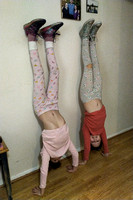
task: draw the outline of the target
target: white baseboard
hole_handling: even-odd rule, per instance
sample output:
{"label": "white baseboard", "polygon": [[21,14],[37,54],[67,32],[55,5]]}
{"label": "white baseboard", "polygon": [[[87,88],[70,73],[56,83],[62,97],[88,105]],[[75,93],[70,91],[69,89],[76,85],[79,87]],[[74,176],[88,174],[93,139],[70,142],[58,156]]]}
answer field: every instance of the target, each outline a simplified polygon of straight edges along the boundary
{"label": "white baseboard", "polygon": [[[16,179],[24,176],[39,169],[39,166],[35,166],[37,167],[32,168],[17,174],[18,175],[11,176],[11,181],[15,180]],[[1,179],[0,182],[0,186],[3,185],[3,181]]]}
{"label": "white baseboard", "polygon": [[133,129],[133,125],[132,127],[127,128],[120,131],[112,134],[112,135],[106,137],[109,139],[116,136],[128,131],[132,130]]}
{"label": "white baseboard", "polygon": [[[34,171],[39,169],[39,166],[36,166],[36,167],[29,169],[16,175],[12,176],[11,175],[11,180],[15,180],[16,179],[24,176],[32,172],[34,172]],[[121,134],[128,131],[133,129],[133,127],[129,127],[131,128],[123,129],[122,131],[115,133],[114,133],[110,136],[106,137],[109,139],[113,137]],[[78,153],[79,152],[83,150],[84,148],[85,147],[80,147],[78,148],[77,149]],[[0,182],[0,186],[3,185],[3,181],[1,179]],[[66,155],[64,155],[62,159],[67,157],[66,156]]]}

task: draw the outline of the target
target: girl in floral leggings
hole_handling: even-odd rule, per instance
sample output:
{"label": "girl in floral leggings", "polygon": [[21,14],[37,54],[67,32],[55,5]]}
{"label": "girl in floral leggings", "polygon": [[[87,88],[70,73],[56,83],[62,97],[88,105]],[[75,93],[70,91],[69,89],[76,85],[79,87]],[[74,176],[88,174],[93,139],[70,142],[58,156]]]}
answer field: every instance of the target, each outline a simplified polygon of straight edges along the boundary
{"label": "girl in floral leggings", "polygon": [[101,153],[105,156],[108,156],[109,150],[108,151],[108,146],[104,124],[106,116],[106,111],[104,106],[102,103],[102,95],[101,97],[102,92],[101,77],[99,67],[99,65],[96,52],[96,45],[95,40],[96,34],[98,30],[102,24],[101,22],[94,23],[94,19],[90,19],[83,24],[82,29],[81,29],[79,34],[81,38],[81,44],[82,54],[83,66],[84,66],[80,89],[80,97],[85,109],[83,126],[82,128],[84,140],[84,156],[83,161],[80,162],[80,164],[86,164],[89,158],[89,154],[91,149],[91,145],[94,147],[99,147],[102,141],[103,147],[103,153]]}
{"label": "girl in floral leggings", "polygon": [[[78,166],[78,153],[70,139],[69,133],[69,129],[64,119],[59,111],[58,104],[58,90],[59,70],[57,65],[55,56],[54,51],[54,40],[57,30],[64,24],[61,22],[55,23],[39,30],[45,23],[47,21],[44,19],[36,19],[27,24],[24,25],[25,34],[28,37],[29,51],[31,63],[33,70],[34,80],[33,103],[35,112],[38,117],[42,122],[44,127],[42,134],[43,147],[41,151],[42,162],[40,170],[40,183],[39,187],[36,187],[32,190],[33,194],[41,196],[43,195],[45,190],[48,171],[49,162],[50,160],[56,164],[66,152],[68,150],[72,155],[72,165],[67,167],[68,172],[75,172]],[[46,55],[49,68],[50,72],[49,78],[49,82],[47,90],[45,89],[44,84],[45,80],[44,79],[44,74],[42,66],[39,57],[36,40],[38,34],[45,42]]]}

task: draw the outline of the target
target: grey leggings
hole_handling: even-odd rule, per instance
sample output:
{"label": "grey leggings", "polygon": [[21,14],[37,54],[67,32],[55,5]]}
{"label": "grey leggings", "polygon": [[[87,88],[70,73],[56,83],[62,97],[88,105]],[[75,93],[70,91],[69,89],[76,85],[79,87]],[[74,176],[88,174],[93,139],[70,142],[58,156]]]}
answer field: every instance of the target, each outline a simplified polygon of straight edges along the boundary
{"label": "grey leggings", "polygon": [[[102,87],[102,82],[99,67],[99,65],[96,53],[96,46],[95,41],[90,42],[88,39],[89,38],[83,38],[81,42],[82,48],[81,46],[82,53],[82,57],[84,68],[81,82],[80,91],[80,96],[81,100],[83,103],[88,102],[94,99],[101,99]],[[90,64],[92,64],[92,68],[88,68],[89,63]]]}

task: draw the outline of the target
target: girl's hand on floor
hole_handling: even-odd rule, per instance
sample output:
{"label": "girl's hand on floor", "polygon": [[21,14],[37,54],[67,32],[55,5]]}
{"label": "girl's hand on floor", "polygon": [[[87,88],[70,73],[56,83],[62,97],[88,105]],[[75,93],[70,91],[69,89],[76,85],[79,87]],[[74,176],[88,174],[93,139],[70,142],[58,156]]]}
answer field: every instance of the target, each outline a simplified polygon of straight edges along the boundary
{"label": "girl's hand on floor", "polygon": [[40,188],[39,186],[34,188],[33,187],[32,192],[33,194],[39,196],[43,196],[45,188],[44,190],[44,188]]}
{"label": "girl's hand on floor", "polygon": [[87,162],[87,160],[80,160],[79,163],[79,165],[85,165]]}
{"label": "girl's hand on floor", "polygon": [[68,172],[72,173],[76,171],[78,167],[77,167],[70,165],[66,167]]}
{"label": "girl's hand on floor", "polygon": [[107,157],[112,154],[110,153],[102,153],[104,152],[100,153],[103,155],[101,156]]}

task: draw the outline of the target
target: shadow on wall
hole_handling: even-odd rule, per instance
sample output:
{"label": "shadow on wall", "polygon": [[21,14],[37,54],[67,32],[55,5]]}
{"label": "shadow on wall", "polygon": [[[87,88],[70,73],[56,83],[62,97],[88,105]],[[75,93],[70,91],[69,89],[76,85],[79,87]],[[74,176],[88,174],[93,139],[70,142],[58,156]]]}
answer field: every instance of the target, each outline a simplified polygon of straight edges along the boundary
{"label": "shadow on wall", "polygon": [[81,115],[81,117],[80,122],[81,120],[79,133],[80,143],[80,147],[82,148],[84,146],[84,142],[83,137],[82,128],[84,117],[84,107],[82,102],[80,98],[80,87],[82,78],[83,70],[83,65],[82,54],[80,54],[80,59],[81,71],[81,75],[78,80],[80,80],[79,83],[78,95],[78,99]]}
{"label": "shadow on wall", "polygon": [[133,3],[133,0],[125,0],[132,3]]}
{"label": "shadow on wall", "polygon": [[[117,130],[120,131],[125,129],[129,129],[133,127],[133,111],[132,113],[133,107],[133,103],[132,105],[133,99],[133,66],[133,59],[132,55],[133,49],[133,36],[132,38],[133,31],[133,27],[132,20],[128,20],[133,18],[133,11],[132,13],[133,7],[133,0],[126,0],[120,5],[122,5],[121,10],[121,15],[120,34],[120,38],[119,43],[120,41],[119,48],[119,64],[118,68],[119,72],[118,83],[118,107],[117,114],[118,112],[117,121]],[[127,16],[129,17],[124,17]]]}

